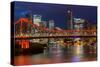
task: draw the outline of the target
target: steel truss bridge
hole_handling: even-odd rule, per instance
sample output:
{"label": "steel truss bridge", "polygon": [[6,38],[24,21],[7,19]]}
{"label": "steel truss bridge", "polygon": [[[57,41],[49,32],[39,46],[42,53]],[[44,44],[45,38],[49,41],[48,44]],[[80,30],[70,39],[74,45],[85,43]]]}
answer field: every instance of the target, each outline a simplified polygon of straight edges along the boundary
{"label": "steel truss bridge", "polygon": [[87,37],[91,36],[89,37],[93,36],[92,37],[97,35],[97,34],[96,30],[65,30],[53,29],[49,29],[45,27],[41,26],[37,26],[35,23],[34,25],[30,19],[30,21],[26,18],[22,18],[20,19],[16,22],[15,23],[15,36],[13,36],[17,39],[20,38],[18,39],[23,39],[24,38],[28,39],[31,38],[29,39],[34,38],[49,38],[64,37],[72,37],[76,36],[81,37]]}
{"label": "steel truss bridge", "polygon": [[97,35],[97,31],[95,30],[69,30],[55,29],[49,29],[40,25],[40,26],[37,25],[32,23],[32,21],[27,18],[20,18],[19,20],[14,23],[15,27],[14,30],[15,28],[14,33],[14,39],[17,40],[15,39],[20,40],[21,40],[20,43],[22,46],[22,48],[29,48],[29,41],[27,40],[31,39],[29,40],[34,39],[38,39],[43,38],[41,39],[46,38],[59,38],[72,37],[72,38],[75,37],[96,37]]}

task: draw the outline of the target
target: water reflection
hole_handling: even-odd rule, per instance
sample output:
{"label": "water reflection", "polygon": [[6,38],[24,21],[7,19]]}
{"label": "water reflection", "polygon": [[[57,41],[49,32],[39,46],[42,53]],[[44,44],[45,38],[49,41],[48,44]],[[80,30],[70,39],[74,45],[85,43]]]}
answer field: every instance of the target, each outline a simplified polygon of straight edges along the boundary
{"label": "water reflection", "polygon": [[83,47],[82,45],[75,45],[73,49],[74,49],[73,53],[74,51],[74,55],[72,57],[72,62],[76,62],[81,61],[81,60],[84,56]]}
{"label": "water reflection", "polygon": [[96,60],[96,42],[93,42],[91,46],[89,41],[88,43],[90,44],[86,45],[82,45],[87,43],[83,43],[81,40],[81,42],[77,42],[75,41],[74,43],[70,43],[65,46],[60,45],[63,43],[53,42],[49,42],[48,46],[50,47],[44,47],[44,48],[43,52],[36,54],[28,55],[24,55],[22,54],[14,57],[14,59],[15,63],[13,64],[18,65],[23,65],[38,64],[43,64],[56,63],[71,62],[87,61],[91,61]]}

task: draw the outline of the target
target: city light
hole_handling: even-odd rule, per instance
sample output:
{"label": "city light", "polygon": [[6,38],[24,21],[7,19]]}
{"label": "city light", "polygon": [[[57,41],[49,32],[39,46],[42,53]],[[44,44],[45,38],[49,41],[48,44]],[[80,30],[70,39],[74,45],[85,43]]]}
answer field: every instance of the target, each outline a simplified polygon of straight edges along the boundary
{"label": "city light", "polygon": [[[68,8],[64,5],[66,9],[62,9],[57,12],[58,11],[55,11],[57,8],[53,9],[54,11],[50,10],[47,11],[47,9],[45,5],[43,8],[39,9],[37,9],[41,7],[40,6],[35,8],[30,8],[33,10],[29,10],[32,12],[30,13],[25,14],[25,17],[21,16],[16,19],[14,23],[14,43],[15,41],[14,47],[14,51],[15,65],[32,64],[40,64],[49,63],[66,62],[78,62],[83,61],[96,60],[97,54],[97,31],[96,22],[89,21],[89,19],[85,18],[84,19],[83,12],[81,12],[81,10],[83,10],[83,7],[80,11],[80,12],[80,13],[76,11],[79,11],[73,8],[75,7],[71,8],[68,5]],[[41,10],[37,12],[37,11],[35,13],[35,9],[36,10]],[[50,8],[51,10],[50,6],[47,8]],[[25,60],[25,62],[23,61],[21,60]],[[79,16],[77,15],[82,14]],[[54,7],[56,7],[55,5]],[[59,13],[60,12],[62,13]],[[52,16],[53,15],[55,16]]]}

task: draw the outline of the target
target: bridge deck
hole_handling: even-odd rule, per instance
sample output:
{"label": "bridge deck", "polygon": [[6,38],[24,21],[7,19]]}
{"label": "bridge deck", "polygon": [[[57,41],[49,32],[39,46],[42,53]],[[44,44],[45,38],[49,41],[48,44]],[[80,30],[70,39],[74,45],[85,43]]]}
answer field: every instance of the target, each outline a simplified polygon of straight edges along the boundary
{"label": "bridge deck", "polygon": [[19,39],[17,40],[24,39],[34,39],[47,38],[62,38],[69,37],[73,38],[82,37],[95,37],[97,36],[93,36],[89,35],[91,36],[87,35],[89,36],[47,36],[35,37],[30,37],[32,36],[28,37],[16,37],[13,39]]}

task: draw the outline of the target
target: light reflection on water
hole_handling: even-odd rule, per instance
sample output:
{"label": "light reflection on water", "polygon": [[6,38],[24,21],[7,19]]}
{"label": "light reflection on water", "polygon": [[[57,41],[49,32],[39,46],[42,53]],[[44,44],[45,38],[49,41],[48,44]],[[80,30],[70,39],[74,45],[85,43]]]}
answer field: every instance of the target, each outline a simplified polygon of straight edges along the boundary
{"label": "light reflection on water", "polygon": [[52,47],[48,50],[44,50],[45,53],[42,53],[34,55],[25,55],[15,56],[15,65],[23,65],[38,64],[45,64],[48,63],[46,64],[52,63],[56,63],[69,62],[73,62],[84,61],[82,60],[87,61],[90,59],[91,60],[96,60],[96,57],[92,57],[92,58],[88,55],[89,56],[84,55],[83,46],[81,46],[77,45],[79,46],[68,47],[71,49],[65,50],[61,47],[63,46],[59,46],[59,45],[55,47]]}
{"label": "light reflection on water", "polygon": [[81,61],[81,58],[84,57],[83,48],[80,44],[80,46],[78,45],[77,44],[74,48],[74,54],[72,58],[72,62],[76,62]]}

